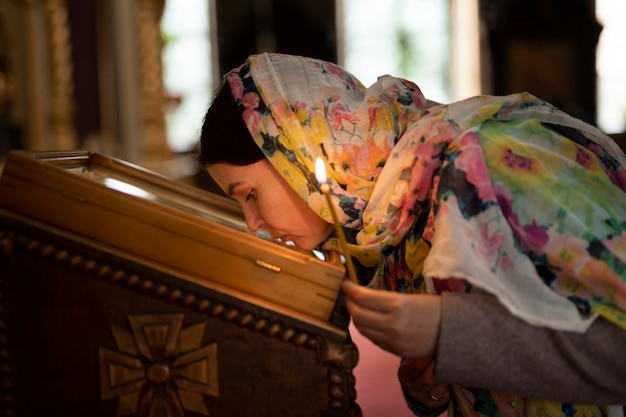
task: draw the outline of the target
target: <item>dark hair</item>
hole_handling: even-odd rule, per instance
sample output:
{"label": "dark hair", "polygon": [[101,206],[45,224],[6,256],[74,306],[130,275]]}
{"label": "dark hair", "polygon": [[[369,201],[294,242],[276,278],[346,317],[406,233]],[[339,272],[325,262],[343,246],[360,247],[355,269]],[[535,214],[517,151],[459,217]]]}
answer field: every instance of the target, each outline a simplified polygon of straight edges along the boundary
{"label": "dark hair", "polygon": [[248,165],[262,160],[265,156],[256,144],[246,126],[228,84],[223,83],[214,96],[213,100],[204,118],[200,138],[200,153],[197,160],[203,165],[209,165],[215,163],[227,163],[235,165]]}

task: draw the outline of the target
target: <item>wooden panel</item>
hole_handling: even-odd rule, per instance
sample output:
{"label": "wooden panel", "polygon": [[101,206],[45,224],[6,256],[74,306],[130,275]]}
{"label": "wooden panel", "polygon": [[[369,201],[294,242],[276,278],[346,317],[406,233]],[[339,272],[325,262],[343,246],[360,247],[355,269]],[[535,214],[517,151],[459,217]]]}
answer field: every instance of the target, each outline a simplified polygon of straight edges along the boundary
{"label": "wooden panel", "polygon": [[187,275],[116,250],[112,247],[0,209],[0,277],[2,286],[0,340],[0,368],[2,372],[0,407],[3,415],[28,416],[41,415],[66,417],[144,415],[179,416],[361,416],[355,399],[353,370],[359,355],[347,334],[347,318],[340,302],[331,322],[316,321],[307,316],[286,313],[284,308],[239,298],[237,292],[222,292],[189,279]]}

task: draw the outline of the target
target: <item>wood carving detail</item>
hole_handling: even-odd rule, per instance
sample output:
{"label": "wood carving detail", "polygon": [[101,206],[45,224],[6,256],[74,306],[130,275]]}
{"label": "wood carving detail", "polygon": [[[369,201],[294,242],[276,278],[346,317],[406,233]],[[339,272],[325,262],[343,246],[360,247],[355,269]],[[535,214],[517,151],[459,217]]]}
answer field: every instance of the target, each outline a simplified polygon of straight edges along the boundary
{"label": "wood carving detail", "polygon": [[218,376],[217,343],[202,345],[206,325],[205,321],[182,329],[184,314],[165,314],[161,315],[129,315],[128,320],[130,329],[113,326],[111,328],[117,349],[112,349],[100,346],[99,353],[101,392],[101,400],[118,399],[116,416],[136,415],[172,417],[184,416],[186,410],[205,416],[210,416],[205,400],[205,396],[219,397]]}
{"label": "wood carving detail", "polygon": [[327,376],[329,383],[329,397],[330,395],[328,416],[333,416],[333,410],[341,410],[343,414],[352,417],[362,417],[362,411],[355,401],[356,397],[355,380],[352,370],[358,361],[358,351],[353,344],[342,344],[327,340],[322,340],[318,346],[318,361],[328,367]]}

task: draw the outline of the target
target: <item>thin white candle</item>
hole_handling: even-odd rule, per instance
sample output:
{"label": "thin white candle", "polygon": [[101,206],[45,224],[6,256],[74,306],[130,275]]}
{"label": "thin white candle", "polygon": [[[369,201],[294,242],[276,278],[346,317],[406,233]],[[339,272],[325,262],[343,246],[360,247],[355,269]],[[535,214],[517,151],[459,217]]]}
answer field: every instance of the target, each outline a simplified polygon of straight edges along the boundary
{"label": "thin white candle", "polygon": [[330,196],[330,187],[328,183],[324,162],[322,158],[318,157],[316,160],[315,172],[316,170],[316,177],[320,186],[320,191],[325,195],[329,209],[331,213],[335,230],[340,248],[344,256],[348,276],[350,280],[358,284],[358,279],[357,279],[353,263],[349,253],[347,243],[343,229],[339,221]]}

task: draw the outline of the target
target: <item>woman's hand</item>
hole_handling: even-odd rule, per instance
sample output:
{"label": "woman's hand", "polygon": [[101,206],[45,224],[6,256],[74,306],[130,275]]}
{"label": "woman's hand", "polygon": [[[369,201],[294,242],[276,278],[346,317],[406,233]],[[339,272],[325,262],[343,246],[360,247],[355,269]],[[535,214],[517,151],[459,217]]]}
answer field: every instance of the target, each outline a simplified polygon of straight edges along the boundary
{"label": "woman's hand", "polygon": [[401,364],[398,370],[398,378],[401,384],[408,394],[425,406],[436,409],[446,405],[452,397],[451,385],[437,384],[434,379],[434,362],[432,358],[424,358],[420,359],[404,359]]}
{"label": "woman's hand", "polygon": [[414,294],[404,294],[366,288],[345,280],[341,285],[346,298],[346,306],[357,329],[366,337],[383,349],[401,357],[414,358],[424,358],[434,356],[438,337],[441,317],[441,298],[436,295]]}

